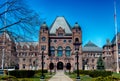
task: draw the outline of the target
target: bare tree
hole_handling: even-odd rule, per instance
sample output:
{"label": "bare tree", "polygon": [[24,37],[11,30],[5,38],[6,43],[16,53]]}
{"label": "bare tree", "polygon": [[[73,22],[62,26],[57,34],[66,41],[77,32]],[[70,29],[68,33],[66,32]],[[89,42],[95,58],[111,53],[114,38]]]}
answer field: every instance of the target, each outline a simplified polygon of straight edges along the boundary
{"label": "bare tree", "polygon": [[[38,38],[35,36],[38,36],[38,32],[40,23],[40,19],[38,14],[35,11],[31,10],[27,4],[24,3],[28,3],[24,1],[26,0],[0,0],[0,36],[1,34],[1,33],[5,31],[10,37],[13,40],[18,42],[19,41],[34,41],[34,38]],[[17,64],[14,62],[16,62],[16,58],[14,54],[16,54],[15,50],[14,52],[8,51],[9,50],[8,47],[13,44],[11,43],[10,45],[6,45],[10,43],[6,41],[7,37],[4,38],[5,39],[4,43],[5,47],[5,55],[6,56],[2,57],[4,55],[3,52],[3,47],[0,48],[0,59],[4,59],[4,65],[10,66],[13,65]],[[3,38],[2,38],[1,38],[0,43],[2,45],[1,43],[3,43]],[[2,64],[1,60],[0,62],[0,66]],[[9,48],[13,49],[12,46]]]}
{"label": "bare tree", "polygon": [[1,2],[0,5],[0,24],[1,22],[0,27],[0,31],[3,31],[4,29],[8,31],[9,31],[10,35],[11,33],[14,39],[15,37],[15,40],[20,41],[29,41],[27,40],[31,41],[29,40],[34,38],[31,38],[35,36],[39,34],[35,32],[39,30],[38,25],[39,27],[40,23],[39,15],[29,8],[29,6],[24,3],[26,3],[25,0],[2,0],[4,1],[0,1]]}

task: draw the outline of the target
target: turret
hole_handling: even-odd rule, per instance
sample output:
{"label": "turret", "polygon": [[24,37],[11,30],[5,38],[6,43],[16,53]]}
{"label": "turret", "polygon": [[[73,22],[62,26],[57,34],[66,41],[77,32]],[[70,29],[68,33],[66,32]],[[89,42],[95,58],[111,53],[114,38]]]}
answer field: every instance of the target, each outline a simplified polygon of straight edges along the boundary
{"label": "turret", "polygon": [[81,51],[82,45],[81,47],[82,41],[82,33],[81,28],[77,22],[76,22],[73,28],[72,27],[72,32],[73,34],[72,35],[73,43],[79,43],[80,45],[79,49],[81,49],[78,51]]}
{"label": "turret", "polygon": [[39,46],[40,50],[40,54],[43,48],[44,49],[44,53],[48,53],[48,49],[49,41],[49,32],[48,27],[44,21],[40,28],[40,35],[39,40],[39,44],[40,48]]}

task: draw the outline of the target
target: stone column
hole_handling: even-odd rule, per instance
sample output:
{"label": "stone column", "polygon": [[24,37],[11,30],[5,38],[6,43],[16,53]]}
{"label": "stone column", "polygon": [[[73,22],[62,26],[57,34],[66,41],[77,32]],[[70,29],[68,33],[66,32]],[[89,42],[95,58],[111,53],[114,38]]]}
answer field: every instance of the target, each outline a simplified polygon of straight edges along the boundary
{"label": "stone column", "polygon": [[55,49],[55,58],[57,55],[57,49]]}

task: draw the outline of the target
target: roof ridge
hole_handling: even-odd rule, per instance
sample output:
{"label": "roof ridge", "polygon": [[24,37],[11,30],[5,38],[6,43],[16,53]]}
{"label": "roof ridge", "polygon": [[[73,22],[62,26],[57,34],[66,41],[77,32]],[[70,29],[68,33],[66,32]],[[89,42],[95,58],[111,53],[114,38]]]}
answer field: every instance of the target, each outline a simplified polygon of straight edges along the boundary
{"label": "roof ridge", "polygon": [[85,47],[99,47],[97,45],[90,41],[88,43],[83,46]]}

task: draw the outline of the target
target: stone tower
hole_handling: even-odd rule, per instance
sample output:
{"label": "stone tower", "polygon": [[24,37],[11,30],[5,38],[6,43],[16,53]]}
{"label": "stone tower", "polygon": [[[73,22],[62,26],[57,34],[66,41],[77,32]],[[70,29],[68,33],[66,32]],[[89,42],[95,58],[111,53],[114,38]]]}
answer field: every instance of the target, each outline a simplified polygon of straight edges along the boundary
{"label": "stone tower", "polygon": [[76,55],[75,50],[76,52],[75,45],[76,43],[79,47],[78,48],[80,49],[78,49],[79,63],[79,69],[82,69],[82,33],[81,28],[77,22],[76,22],[72,30],[72,36],[73,44],[74,48],[73,46],[73,53],[75,54],[73,54],[75,58],[74,61],[75,59],[75,68],[77,64],[76,63]]}
{"label": "stone tower", "polygon": [[40,58],[39,62],[40,60],[39,66],[41,67],[42,62],[41,64],[42,58],[41,60],[42,56],[41,58],[42,52],[43,50],[44,56],[44,68],[47,69],[48,68],[47,64],[47,60],[49,51],[49,31],[47,26],[45,22],[41,25],[40,30],[39,43],[39,48]]}

